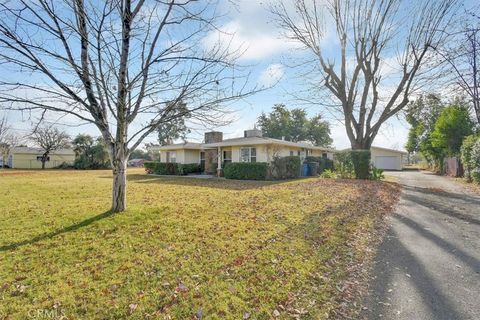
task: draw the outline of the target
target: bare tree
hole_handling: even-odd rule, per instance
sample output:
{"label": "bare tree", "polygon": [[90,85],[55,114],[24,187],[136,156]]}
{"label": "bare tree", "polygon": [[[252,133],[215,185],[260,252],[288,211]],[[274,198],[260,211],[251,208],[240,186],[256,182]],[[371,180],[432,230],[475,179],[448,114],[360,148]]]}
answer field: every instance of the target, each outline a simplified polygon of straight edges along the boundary
{"label": "bare tree", "polygon": [[7,123],[7,119],[5,117],[0,119],[0,156],[2,156],[2,166],[0,167],[4,167],[5,165],[6,160],[8,156],[9,145],[8,141],[10,132],[9,133],[10,129]]}
{"label": "bare tree", "polygon": [[50,154],[60,149],[66,148],[70,146],[70,138],[68,134],[64,131],[59,130],[58,128],[45,126],[46,127],[39,127],[35,128],[31,134],[30,139],[35,144],[42,149],[42,155],[41,159],[42,165],[42,169],[45,169],[45,165],[49,158]]}
{"label": "bare tree", "polygon": [[7,117],[3,117],[0,121],[0,156],[2,156],[3,162],[2,166],[5,167],[7,164],[8,158],[10,154],[11,149],[18,145],[20,139],[12,130],[10,126],[7,121]]}
{"label": "bare tree", "polygon": [[460,32],[454,34],[456,41],[452,41],[453,46],[438,51],[441,55],[449,64],[455,76],[455,81],[470,99],[473,106],[478,124],[480,124],[480,17],[471,12],[469,23],[465,24]]}
{"label": "bare tree", "polygon": [[[215,1],[173,0],[104,0],[19,0],[0,3],[0,64],[9,68],[9,78],[0,82],[0,105],[8,109],[27,111],[38,110],[43,118],[54,113],[64,116],[73,116],[98,128],[108,148],[113,172],[112,210],[117,213],[126,209],[126,173],[129,154],[160,126],[188,115],[188,120],[217,125],[225,119],[221,105],[255,92],[255,88],[247,90],[248,73],[235,63],[242,52],[229,49],[229,44],[204,45],[207,37],[216,27],[218,16]],[[179,108],[184,102],[188,108]]]}
{"label": "bare tree", "polygon": [[[429,0],[415,1],[389,0],[331,0],[324,3],[313,0],[298,0],[291,9],[288,2],[281,1],[271,5],[271,10],[278,24],[287,38],[299,43],[309,53],[307,61],[301,63],[301,67],[309,67],[307,71],[313,81],[308,89],[309,96],[303,99],[312,100],[315,105],[327,105],[333,108],[334,112],[340,115],[339,119],[344,123],[352,149],[369,149],[382,124],[406,106],[412,93],[423,85],[426,77],[432,78],[431,59],[430,52],[445,41],[445,35],[442,31],[450,24],[457,0]],[[325,41],[325,35],[330,32],[334,34],[335,40]],[[319,99],[319,92],[327,93]],[[326,26],[335,26],[332,31]]]}

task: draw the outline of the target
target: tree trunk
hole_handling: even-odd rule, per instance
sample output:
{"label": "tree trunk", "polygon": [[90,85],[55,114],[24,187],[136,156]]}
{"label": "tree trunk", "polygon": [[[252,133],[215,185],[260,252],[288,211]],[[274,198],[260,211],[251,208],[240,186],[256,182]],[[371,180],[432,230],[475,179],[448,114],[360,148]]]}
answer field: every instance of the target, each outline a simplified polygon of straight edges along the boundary
{"label": "tree trunk", "polygon": [[[352,150],[351,157],[352,155],[352,161],[354,166],[355,176],[358,179],[368,179],[370,175],[370,167],[371,157],[370,152],[371,144],[370,139],[363,139],[359,141],[357,140],[351,142]],[[368,151],[368,155],[364,153],[360,151]]]}
{"label": "tree trunk", "polygon": [[127,206],[126,199],[126,182],[127,166],[127,162],[126,158],[116,159],[114,160],[112,166],[113,175],[112,198],[112,212],[120,212],[125,211]]}
{"label": "tree trunk", "polygon": [[42,158],[42,162],[41,160],[42,165],[41,169],[45,169],[45,167],[46,159],[44,158]]}

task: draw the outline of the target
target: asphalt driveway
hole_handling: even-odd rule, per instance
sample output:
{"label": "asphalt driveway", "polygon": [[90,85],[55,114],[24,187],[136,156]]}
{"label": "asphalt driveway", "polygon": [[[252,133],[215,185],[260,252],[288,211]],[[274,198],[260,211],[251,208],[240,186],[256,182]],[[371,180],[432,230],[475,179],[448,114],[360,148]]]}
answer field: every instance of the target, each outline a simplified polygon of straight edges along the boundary
{"label": "asphalt driveway", "polygon": [[460,184],[448,178],[437,176],[427,172],[405,171],[396,173],[386,173],[390,175],[395,175],[403,186],[403,193],[395,214],[390,219],[391,226],[379,250],[374,267],[370,288],[370,296],[365,300],[364,315],[368,319],[480,319],[480,196],[469,192]]}

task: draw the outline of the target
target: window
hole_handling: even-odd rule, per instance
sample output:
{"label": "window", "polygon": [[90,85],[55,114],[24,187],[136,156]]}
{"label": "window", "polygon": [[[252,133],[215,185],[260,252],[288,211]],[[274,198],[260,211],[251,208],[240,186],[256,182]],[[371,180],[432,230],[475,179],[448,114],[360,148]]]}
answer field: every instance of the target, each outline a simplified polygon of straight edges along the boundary
{"label": "window", "polygon": [[200,162],[201,170],[204,171],[205,167],[205,153],[206,152],[202,151],[200,153]]}
{"label": "window", "polygon": [[248,148],[241,148],[240,151],[240,161],[243,162],[256,162],[256,148],[250,147],[246,147]]}
{"label": "window", "polygon": [[176,163],[176,153],[174,150],[173,152],[169,151],[166,154],[166,162],[169,163]]}
{"label": "window", "polygon": [[[37,161],[42,161],[43,157],[44,156],[38,156],[36,157]],[[50,161],[50,158],[51,157],[47,156],[45,161],[47,162]]]}
{"label": "window", "polygon": [[297,152],[297,156],[301,156],[301,151],[299,149]]}
{"label": "window", "polygon": [[328,157],[327,154],[328,153],[322,153],[322,158],[326,159]]}
{"label": "window", "polygon": [[290,156],[293,156],[294,154],[294,152],[292,151],[290,151]]}
{"label": "window", "polygon": [[223,161],[224,163],[228,163],[232,162],[232,151],[229,151],[225,150],[227,151],[223,151]]}

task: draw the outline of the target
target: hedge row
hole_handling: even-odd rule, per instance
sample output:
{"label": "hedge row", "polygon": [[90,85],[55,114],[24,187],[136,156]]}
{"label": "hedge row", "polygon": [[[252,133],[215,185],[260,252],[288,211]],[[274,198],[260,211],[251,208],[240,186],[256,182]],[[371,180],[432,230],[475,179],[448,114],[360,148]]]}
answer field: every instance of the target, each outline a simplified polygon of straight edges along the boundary
{"label": "hedge row", "polygon": [[146,172],[152,174],[152,173],[160,175],[186,175],[192,173],[197,173],[201,172],[200,164],[186,164],[172,163],[150,162],[145,162],[144,165]]}
{"label": "hedge row", "polygon": [[267,177],[268,167],[268,163],[258,162],[240,162],[236,163],[226,163],[224,170],[224,174],[225,178],[229,179],[246,180],[265,180]]}

